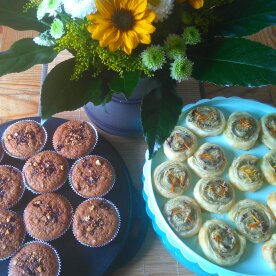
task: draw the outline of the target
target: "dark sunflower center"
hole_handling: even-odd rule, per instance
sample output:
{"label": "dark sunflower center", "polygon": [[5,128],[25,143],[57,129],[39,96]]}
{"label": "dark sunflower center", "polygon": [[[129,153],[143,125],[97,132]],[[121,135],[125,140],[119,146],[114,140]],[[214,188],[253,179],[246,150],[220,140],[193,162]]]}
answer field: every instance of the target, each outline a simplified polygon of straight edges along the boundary
{"label": "dark sunflower center", "polygon": [[113,25],[118,29],[122,31],[126,31],[131,30],[134,24],[134,18],[133,14],[130,11],[123,9],[119,10],[118,10],[113,14],[112,21]]}

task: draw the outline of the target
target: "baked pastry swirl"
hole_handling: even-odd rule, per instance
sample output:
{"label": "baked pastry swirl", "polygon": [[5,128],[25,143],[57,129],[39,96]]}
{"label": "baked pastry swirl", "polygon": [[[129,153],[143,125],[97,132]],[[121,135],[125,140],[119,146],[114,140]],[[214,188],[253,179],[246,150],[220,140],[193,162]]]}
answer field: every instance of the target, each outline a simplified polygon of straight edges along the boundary
{"label": "baked pastry swirl", "polygon": [[265,261],[269,266],[272,270],[276,270],[276,234],[273,234],[270,240],[265,243],[262,248],[262,254]]}
{"label": "baked pastry swirl", "polygon": [[203,178],[213,177],[218,176],[222,174],[227,164],[227,162],[223,149],[219,146],[215,144],[207,143],[204,144],[200,146],[200,147],[192,157],[188,158],[188,163],[192,170],[199,176]]}
{"label": "baked pastry swirl", "polygon": [[165,155],[171,160],[175,160],[184,161],[189,157],[196,151],[197,147],[197,139],[195,135],[190,131],[184,127],[178,126],[176,126],[174,130],[171,134],[169,138],[165,141],[163,146]]}
{"label": "baked pastry swirl", "polygon": [[188,189],[190,185],[191,179],[190,175],[186,167],[183,163],[175,161],[166,161],[157,167],[154,172],[154,186],[157,191],[164,197],[168,198],[172,198],[181,195]]}
{"label": "baked pastry swirl", "polygon": [[276,192],[272,193],[268,195],[267,203],[270,209],[273,213],[275,218],[276,218]]}
{"label": "baked pastry swirl", "polygon": [[231,183],[233,183],[238,190],[249,192],[254,192],[262,187],[263,183],[263,176],[260,168],[259,167],[259,159],[253,155],[245,154],[246,155],[242,155],[235,159],[229,169],[229,176]]}
{"label": "baked pastry swirl", "polygon": [[259,133],[260,129],[259,122],[252,116],[248,113],[244,112],[243,113],[239,112],[234,112],[236,113],[232,113],[228,120],[226,129],[224,133],[225,138],[230,145],[235,148],[243,150],[248,150],[254,146],[258,138]]}
{"label": "baked pastry swirl", "polygon": [[198,135],[202,137],[213,136],[214,136],[218,135],[222,133],[225,127],[226,121],[224,116],[222,112],[216,108],[209,106],[199,106],[197,107],[192,109],[188,114],[186,118],[186,123],[187,127],[193,131]]}
{"label": "baked pastry swirl", "polygon": [[194,197],[200,206],[204,209],[210,212],[217,213],[224,213],[228,211],[232,207],[235,202],[235,192],[231,184],[227,183],[224,179],[216,177],[218,178],[202,179],[198,181],[194,188]]}
{"label": "baked pastry swirl", "polygon": [[202,224],[202,217],[200,208],[194,199],[187,196],[181,196],[171,199],[165,204],[163,213],[167,220],[169,224],[175,231],[179,235],[184,238],[190,237],[197,234]]}
{"label": "baked pastry swirl", "polygon": [[206,221],[201,228],[199,234],[199,243],[202,249],[204,254],[208,259],[217,264],[223,266],[230,266],[235,264],[238,262],[245,251],[246,243],[246,239],[227,224],[223,221],[215,219]]}
{"label": "baked pastry swirl", "polygon": [[268,152],[263,158],[261,162],[261,168],[264,176],[268,183],[269,183],[276,186],[276,150],[271,150],[273,151]]}
{"label": "baked pastry swirl", "polygon": [[231,210],[230,209],[229,215],[230,219],[235,223],[240,233],[241,233],[249,240],[254,243],[257,243],[266,241],[270,238],[272,234],[272,230],[275,224],[275,219],[270,209],[263,204],[257,201],[246,199],[247,200],[242,200],[235,204]]}
{"label": "baked pastry swirl", "polygon": [[272,149],[276,149],[276,113],[272,114],[270,114],[261,118],[262,137],[262,141],[268,148]]}

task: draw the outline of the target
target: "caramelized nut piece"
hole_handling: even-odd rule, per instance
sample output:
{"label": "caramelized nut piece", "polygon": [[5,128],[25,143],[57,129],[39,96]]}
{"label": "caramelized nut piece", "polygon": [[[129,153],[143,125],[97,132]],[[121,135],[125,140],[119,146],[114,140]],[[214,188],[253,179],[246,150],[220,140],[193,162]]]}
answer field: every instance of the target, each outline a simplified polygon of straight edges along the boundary
{"label": "caramelized nut piece", "polygon": [[101,161],[97,159],[96,161],[96,165],[99,166],[101,166],[103,164],[100,162]]}

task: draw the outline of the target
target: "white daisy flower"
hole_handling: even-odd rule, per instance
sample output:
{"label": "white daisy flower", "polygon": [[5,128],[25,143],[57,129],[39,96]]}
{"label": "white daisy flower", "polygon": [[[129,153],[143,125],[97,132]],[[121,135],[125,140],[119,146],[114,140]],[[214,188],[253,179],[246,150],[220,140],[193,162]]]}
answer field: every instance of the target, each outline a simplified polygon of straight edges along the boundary
{"label": "white daisy flower", "polygon": [[152,10],[156,15],[155,23],[156,22],[162,22],[166,19],[167,19],[170,14],[172,13],[174,5],[174,0],[149,0],[148,3],[148,8]]}
{"label": "white daisy flower", "polygon": [[45,46],[49,47],[55,45],[55,43],[51,37],[50,32],[49,30],[48,30],[43,33],[39,34],[40,35],[34,38],[33,37],[33,41],[38,45],[41,46]]}
{"label": "white daisy flower", "polygon": [[37,13],[37,17],[39,21],[40,20],[44,18],[46,14],[49,14],[51,16],[56,16],[56,12],[58,11],[62,11],[60,10],[61,0],[43,0],[38,7]]}
{"label": "white daisy flower", "polygon": [[74,18],[83,18],[92,13],[94,13],[98,10],[96,10],[95,1],[93,0],[62,0],[64,7],[65,12],[72,16]]}

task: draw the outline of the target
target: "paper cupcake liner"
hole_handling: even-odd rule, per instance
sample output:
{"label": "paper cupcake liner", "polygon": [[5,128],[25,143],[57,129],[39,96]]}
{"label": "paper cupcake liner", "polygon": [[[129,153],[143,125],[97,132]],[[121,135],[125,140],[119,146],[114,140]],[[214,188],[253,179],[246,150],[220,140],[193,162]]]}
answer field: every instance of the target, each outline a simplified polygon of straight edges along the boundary
{"label": "paper cupcake liner", "polygon": [[[99,136],[98,137],[98,132],[96,128],[91,122],[84,121],[82,121],[86,123],[91,127],[95,134],[95,142],[87,152],[83,155],[79,157],[75,158],[71,158],[65,157],[63,155],[63,157],[68,159],[69,160],[76,160],[90,154],[95,148],[98,142]],[[52,144],[54,149],[55,149],[53,139],[52,137]],[[58,154],[60,154],[59,152],[55,150]]]}
{"label": "paper cupcake liner", "polygon": [[20,200],[21,200],[23,196],[25,191],[24,178],[22,172],[17,168],[13,166],[9,165],[0,165],[0,167],[6,167],[11,168],[19,172],[22,178],[22,183],[21,181],[22,188],[22,192],[20,196],[15,203],[12,204],[2,209],[9,209],[13,207],[18,204]]}
{"label": "paper cupcake liner", "polygon": [[117,236],[119,232],[121,224],[121,218],[119,210],[115,205],[114,203],[106,199],[99,197],[93,197],[95,198],[88,199],[82,202],[80,205],[85,202],[89,201],[96,200],[104,201],[112,206],[116,212],[118,220],[117,230],[115,232],[111,239],[110,239],[105,243],[100,245],[94,246],[87,244],[84,243],[77,239],[76,235],[75,235],[73,227],[72,228],[72,232],[75,238],[78,242],[84,246],[92,248],[100,248],[105,246],[112,242]]}
{"label": "paper cupcake liner", "polygon": [[[32,241],[28,242],[24,244],[20,247],[20,250],[24,247],[30,244],[36,243],[40,244],[38,243],[46,245],[52,249],[56,256],[58,264],[58,270],[56,276],[59,276],[61,271],[61,260],[59,254],[55,248],[51,245],[48,243],[44,241]],[[9,263],[8,270],[8,276],[11,276],[10,272],[11,268],[11,263],[13,260],[12,258]],[[18,249],[17,253],[19,251]]]}
{"label": "paper cupcake liner", "polygon": [[2,147],[2,154],[0,154],[0,163],[1,163],[4,157],[5,152],[3,148],[2,144],[0,144],[0,150]]}
{"label": "paper cupcake liner", "polygon": [[54,238],[50,239],[44,239],[46,240],[40,239],[32,235],[28,230],[26,226],[25,219],[25,213],[27,206],[24,210],[23,215],[23,219],[26,231],[27,234],[32,238],[37,241],[42,242],[48,242],[56,240],[63,236],[69,229],[71,226],[73,220],[74,212],[71,202],[66,198],[63,196],[59,194],[59,195],[67,200],[70,206],[71,210],[71,217],[67,227],[60,235]]}
{"label": "paper cupcake liner", "polygon": [[[8,259],[14,256],[21,248],[24,243],[24,242],[26,238],[26,231],[25,224],[24,226],[24,230],[23,237],[22,241],[14,251],[8,256],[4,258],[0,258],[0,261],[3,261]],[[18,216],[19,215],[15,212],[11,210],[7,210],[9,211]],[[24,220],[21,218],[23,221],[23,225],[24,223]]]}
{"label": "paper cupcake liner", "polygon": [[[43,126],[37,122],[33,120],[20,120],[12,124],[8,127],[7,127],[2,136],[1,139],[2,146],[5,153],[9,156],[16,159],[22,160],[26,160],[30,158],[35,155],[41,151],[42,151],[46,144],[48,139],[48,135],[46,130],[44,126]],[[8,151],[4,143],[4,138],[8,129],[19,122],[33,122],[40,126],[43,130],[45,135],[45,140],[43,144],[32,156],[24,157],[19,157],[14,155]]]}
{"label": "paper cupcake liner", "polygon": [[[69,175],[68,180],[69,178],[69,183],[72,189],[75,193],[83,198],[88,199],[98,197],[102,197],[108,194],[113,188],[116,181],[116,172],[112,164],[105,158],[101,156],[97,155],[87,155],[77,160],[71,167],[70,172],[69,170]],[[91,157],[97,157],[101,159],[103,159],[109,164],[112,169],[113,179],[112,178],[112,183],[107,191],[100,195],[96,196],[87,196],[83,195],[77,191],[73,185],[72,175],[73,169],[75,166],[76,165],[83,160]]]}
{"label": "paper cupcake liner", "polygon": [[[68,173],[67,176],[64,182],[55,188],[46,192],[39,192],[35,190],[29,185],[24,173],[26,166],[30,158],[29,158],[24,165],[22,171],[23,181],[26,188],[28,190],[34,194],[37,195],[49,193],[55,192],[64,186],[68,179]],[[66,162],[67,167],[69,173],[70,168],[69,164],[66,158],[62,156]],[[58,154],[56,151],[50,150],[45,150],[47,151],[42,151],[39,153],[48,152],[52,152]],[[59,155],[61,156],[60,153]]]}

